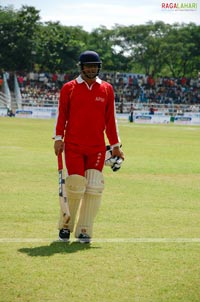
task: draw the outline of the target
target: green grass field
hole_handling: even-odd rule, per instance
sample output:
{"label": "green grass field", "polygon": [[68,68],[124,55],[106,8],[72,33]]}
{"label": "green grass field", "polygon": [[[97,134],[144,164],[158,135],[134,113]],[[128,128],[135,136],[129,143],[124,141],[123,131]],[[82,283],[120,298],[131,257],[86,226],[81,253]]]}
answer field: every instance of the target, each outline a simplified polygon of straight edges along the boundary
{"label": "green grass field", "polygon": [[53,150],[53,143],[51,139],[54,127],[54,121],[10,118],[0,118],[0,177],[1,230],[0,237],[1,267],[0,272],[0,302],[44,302],[48,301],[89,302],[200,302],[199,280],[200,272],[200,126],[148,125],[130,124],[126,122],[120,123],[119,128],[126,159],[121,170],[115,173],[107,166],[104,171],[106,185],[102,204],[95,223],[94,234],[94,242],[90,245],[77,244],[72,237],[71,243],[57,243],[57,223],[59,210],[57,165]]}

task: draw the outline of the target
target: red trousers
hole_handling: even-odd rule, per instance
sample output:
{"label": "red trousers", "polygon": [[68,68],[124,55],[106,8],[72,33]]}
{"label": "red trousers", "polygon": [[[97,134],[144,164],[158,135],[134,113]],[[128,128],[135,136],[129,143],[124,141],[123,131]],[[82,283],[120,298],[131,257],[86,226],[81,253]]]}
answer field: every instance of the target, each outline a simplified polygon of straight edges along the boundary
{"label": "red trousers", "polygon": [[72,144],[69,144],[65,143],[65,161],[68,175],[77,174],[83,176],[84,176],[86,170],[91,169],[95,169],[100,171],[101,172],[103,168],[105,159],[106,148],[104,146],[100,148],[94,147],[81,146]]}

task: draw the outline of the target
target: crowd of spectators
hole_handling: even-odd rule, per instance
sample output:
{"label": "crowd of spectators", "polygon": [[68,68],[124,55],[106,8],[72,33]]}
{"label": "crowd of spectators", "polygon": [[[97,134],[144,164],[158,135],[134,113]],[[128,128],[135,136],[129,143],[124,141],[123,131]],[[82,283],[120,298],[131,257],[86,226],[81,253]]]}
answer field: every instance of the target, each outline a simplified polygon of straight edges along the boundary
{"label": "crowd of spectators", "polygon": [[40,107],[47,106],[57,106],[58,101],[59,97],[59,93],[60,89],[65,82],[69,81],[73,78],[73,74],[67,75],[69,74],[44,73],[46,72],[36,73],[32,72],[27,74],[17,74],[17,78],[19,85],[21,93],[22,99],[22,104],[25,106],[42,106]]}
{"label": "crowd of spectators", "polygon": [[118,81],[113,82],[115,90],[116,99],[116,103],[120,105],[120,111],[123,112],[126,105],[127,107],[127,103],[137,103],[161,105],[192,105],[190,106],[200,105],[200,77],[195,79],[189,78],[184,77],[180,78],[158,77],[154,79],[151,75],[128,75],[124,74],[123,77],[119,77]]}
{"label": "crowd of spectators", "polygon": [[[126,106],[136,103],[151,104],[161,104],[166,105],[170,104],[185,105],[200,105],[200,75],[195,79],[183,77],[179,78],[160,77],[154,78],[150,75],[113,72],[101,72],[100,77],[113,85],[115,92],[115,100],[118,111],[123,113]],[[42,72],[38,73],[34,72],[28,73],[16,73],[17,78],[21,93],[22,99],[22,105],[33,106],[57,106],[60,89],[64,83],[69,81],[77,76],[77,74],[62,74]]]}

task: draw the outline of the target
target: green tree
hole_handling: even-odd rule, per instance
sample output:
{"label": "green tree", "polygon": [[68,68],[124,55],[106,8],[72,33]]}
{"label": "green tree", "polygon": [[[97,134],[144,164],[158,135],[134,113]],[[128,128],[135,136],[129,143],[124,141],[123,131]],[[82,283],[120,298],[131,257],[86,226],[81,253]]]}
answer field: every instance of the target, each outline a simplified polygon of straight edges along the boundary
{"label": "green tree", "polygon": [[81,50],[85,48],[86,43],[88,39],[88,33],[84,31],[81,27],[69,27],[63,26],[58,22],[46,22],[45,24],[41,25],[38,34],[38,43],[37,48],[36,62],[43,69],[50,71],[61,71],[61,72],[74,70],[76,67],[78,57]]}
{"label": "green tree", "polygon": [[103,70],[108,71],[113,71],[141,73],[179,77],[183,76],[192,77],[196,77],[200,69],[200,26],[195,25],[194,23],[182,24],[177,23],[170,25],[160,21],[153,23],[151,21],[144,25],[139,25],[123,26],[115,25],[112,29],[108,29],[104,26],[94,29],[91,33],[85,32],[81,26],[73,27],[64,26],[57,22],[50,22],[41,23],[40,18],[39,11],[31,6],[24,6],[19,10],[15,10],[12,6],[4,7],[0,6],[0,68],[6,70],[28,71],[37,66],[38,69],[53,72],[73,72],[77,70],[77,62],[80,53],[87,49],[96,50],[101,56],[103,63]]}
{"label": "green tree", "polygon": [[200,67],[199,62],[200,64],[200,47],[199,49],[200,42],[200,30],[199,32],[200,27],[192,23],[188,24],[181,24],[175,23],[171,28],[168,34],[165,38],[162,46],[165,58],[166,64],[170,72],[173,77],[191,76],[195,76]]}
{"label": "green tree", "polygon": [[115,38],[115,30],[110,30],[105,27],[106,26],[102,26],[98,28],[93,30],[90,35],[88,48],[92,50],[96,51],[99,53],[103,63],[103,70],[106,71],[110,71],[123,70],[122,61],[123,63],[123,57],[120,57],[120,54],[117,53],[114,46],[113,42]]}
{"label": "green tree", "polygon": [[128,68],[133,71],[134,71],[139,69],[141,73],[152,74],[158,74],[160,73],[165,62],[164,59],[161,45],[162,45],[163,38],[167,33],[169,29],[163,22],[159,21],[154,24],[151,22],[145,25],[132,26],[126,27],[119,27],[117,37],[115,43],[118,48],[120,47],[120,52],[128,58]]}
{"label": "green tree", "polygon": [[[0,25],[0,35],[1,45],[0,52],[1,54],[0,61],[2,68],[12,70],[30,70],[32,62],[32,56],[31,54],[35,49],[36,30],[40,20],[39,11],[33,7],[23,6],[19,11],[15,11],[11,6],[0,11],[1,12],[0,16],[1,20]],[[9,17],[6,21],[5,16]]]}
{"label": "green tree", "polygon": [[0,47],[0,66],[2,69],[9,70],[15,69],[15,65],[13,61],[13,56],[15,52],[16,44],[16,38],[15,27],[17,14],[13,11],[12,7],[8,7],[4,8],[0,7],[0,42],[1,40]]}

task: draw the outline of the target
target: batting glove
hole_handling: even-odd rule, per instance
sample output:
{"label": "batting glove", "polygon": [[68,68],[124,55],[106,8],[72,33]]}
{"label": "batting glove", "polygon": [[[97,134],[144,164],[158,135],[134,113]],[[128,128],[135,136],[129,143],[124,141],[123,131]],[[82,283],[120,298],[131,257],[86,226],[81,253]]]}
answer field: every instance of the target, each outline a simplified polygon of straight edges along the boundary
{"label": "batting glove", "polygon": [[105,166],[110,166],[111,168],[114,172],[118,171],[121,167],[123,160],[121,158],[117,157],[112,157],[112,151],[109,147],[111,146],[107,146],[106,157],[105,162]]}

